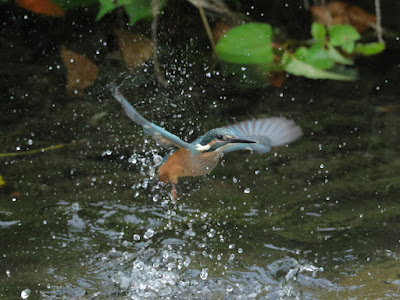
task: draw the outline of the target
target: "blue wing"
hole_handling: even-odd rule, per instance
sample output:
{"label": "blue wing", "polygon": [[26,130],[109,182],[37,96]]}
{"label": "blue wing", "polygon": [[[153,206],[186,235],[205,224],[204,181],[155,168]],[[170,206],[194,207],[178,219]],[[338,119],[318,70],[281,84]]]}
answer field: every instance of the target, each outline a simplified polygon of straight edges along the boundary
{"label": "blue wing", "polygon": [[295,124],[293,120],[289,120],[282,117],[274,117],[268,118],[247,121],[227,126],[226,127],[234,132],[238,137],[245,138],[257,141],[257,143],[248,144],[244,143],[238,144],[233,144],[226,147],[223,152],[226,153],[238,150],[246,150],[255,151],[259,153],[266,153],[274,146],[279,146],[288,144],[294,141],[303,135],[301,128]]}
{"label": "blue wing", "polygon": [[113,95],[118,102],[120,102],[125,112],[130,119],[137,124],[142,126],[145,133],[151,135],[152,137],[157,143],[166,148],[184,148],[190,150],[194,150],[194,147],[190,144],[181,140],[180,138],[173,134],[154,124],[147,120],[137,112],[135,108],[131,105],[119,91],[118,89],[113,90]]}

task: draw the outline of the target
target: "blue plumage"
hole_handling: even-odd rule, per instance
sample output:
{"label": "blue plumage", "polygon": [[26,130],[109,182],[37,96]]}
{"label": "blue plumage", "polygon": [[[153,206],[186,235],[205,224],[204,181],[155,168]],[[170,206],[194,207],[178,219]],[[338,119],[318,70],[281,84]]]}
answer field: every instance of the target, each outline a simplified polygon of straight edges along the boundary
{"label": "blue plumage", "polygon": [[151,135],[154,140],[162,146],[166,148],[184,148],[189,149],[194,151],[195,150],[192,145],[188,143],[183,141],[178,137],[162,128],[147,120],[137,112],[119,91],[115,89],[114,96],[117,101],[120,102],[125,112],[130,119],[137,124],[142,126],[145,133]]}
{"label": "blue plumage", "polygon": [[128,117],[134,122],[142,126],[145,133],[151,135],[154,140],[164,147],[169,148],[175,148],[163,160],[158,169],[159,180],[162,182],[168,182],[172,184],[172,198],[176,200],[177,194],[175,185],[180,177],[199,176],[207,174],[213,170],[217,165],[222,154],[238,150],[248,150],[263,153],[267,152],[273,147],[288,144],[299,138],[302,134],[301,128],[292,121],[284,118],[275,117],[246,121],[223,127],[212,129],[191,143],[184,142],[179,137],[148,121],[142,116],[132,107],[118,90],[114,90],[114,96],[121,104]]}
{"label": "blue plumage", "polygon": [[[248,150],[260,153],[267,153],[272,147],[285,145],[294,141],[303,135],[301,128],[292,121],[282,117],[276,117],[245,121],[224,127],[214,129],[201,136],[191,143],[184,142],[179,137],[152,123],[147,120],[140,115],[118,90],[114,90],[114,97],[120,102],[128,117],[134,122],[142,126],[145,133],[151,135],[155,141],[165,148],[183,148],[189,150],[193,153],[214,150],[219,150],[220,153],[226,153],[238,150]],[[226,139],[220,141],[216,138],[219,136],[230,136],[233,141]],[[213,141],[215,142],[207,150],[207,145]],[[236,140],[242,140],[242,142],[233,142]],[[243,140],[249,140],[252,142],[243,142]]]}
{"label": "blue plumage", "polygon": [[143,117],[132,107],[118,90],[114,90],[114,97],[120,102],[128,117],[134,122],[142,126],[145,133],[150,135],[162,146],[168,148],[183,148],[188,150],[193,154],[200,152],[206,152],[215,151],[219,153],[226,153],[238,150],[248,150],[260,153],[266,153],[273,147],[288,144],[302,136],[302,129],[293,122],[283,117],[273,117],[246,121],[227,126],[214,129],[201,136],[191,143],[184,142],[177,136],[150,122]]}

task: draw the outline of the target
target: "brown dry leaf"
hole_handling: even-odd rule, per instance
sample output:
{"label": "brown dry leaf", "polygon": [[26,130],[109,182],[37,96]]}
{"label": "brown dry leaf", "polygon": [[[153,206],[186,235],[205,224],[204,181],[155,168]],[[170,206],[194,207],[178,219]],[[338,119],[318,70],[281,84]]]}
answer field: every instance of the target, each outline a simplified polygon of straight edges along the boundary
{"label": "brown dry leaf", "polygon": [[315,21],[321,23],[325,25],[348,24],[354,27],[361,33],[371,27],[374,27],[376,22],[376,16],[368,13],[359,7],[354,5],[339,1],[333,1],[324,6],[311,6],[311,12]]}
{"label": "brown dry leaf", "polygon": [[61,55],[65,66],[67,70],[67,83],[66,88],[68,93],[73,93],[77,94],[94,83],[99,74],[99,69],[94,62],[82,55],[70,50],[63,46],[60,49]]}
{"label": "brown dry leaf", "polygon": [[279,72],[277,73],[269,73],[268,76],[268,80],[269,84],[277,88],[282,88],[286,79],[286,72]]}
{"label": "brown dry leaf", "polygon": [[60,6],[56,4],[49,0],[17,0],[16,4],[20,7],[31,11],[37,14],[42,14],[50,16],[58,17],[62,17],[64,16],[64,12]]}
{"label": "brown dry leaf", "polygon": [[153,53],[153,49],[152,45],[151,40],[145,37],[139,35],[121,31],[122,30],[115,30],[115,33],[118,39],[118,44],[121,51],[122,57],[123,60],[128,67],[133,69],[141,65],[147,61],[152,57]]}
{"label": "brown dry leaf", "polygon": [[350,25],[354,26],[359,32],[362,32],[366,30],[371,27],[375,27],[376,25],[376,17],[377,16],[370,14],[357,6],[354,5],[349,7],[349,11]]}

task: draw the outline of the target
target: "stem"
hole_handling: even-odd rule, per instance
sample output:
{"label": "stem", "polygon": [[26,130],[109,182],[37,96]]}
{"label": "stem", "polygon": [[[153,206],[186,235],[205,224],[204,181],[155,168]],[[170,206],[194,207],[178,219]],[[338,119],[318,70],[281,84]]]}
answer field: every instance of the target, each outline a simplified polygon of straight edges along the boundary
{"label": "stem", "polygon": [[159,66],[157,54],[157,30],[158,24],[159,4],[159,0],[152,0],[152,8],[153,20],[151,25],[152,39],[153,52],[153,56],[155,75],[159,83],[160,83],[164,86],[167,86],[167,82],[162,73]]}
{"label": "stem", "polygon": [[200,0],[197,0],[197,7],[201,16],[202,20],[208,36],[211,43],[212,48],[214,53],[215,53],[215,44],[211,29],[206,16],[203,8],[200,4]]}
{"label": "stem", "polygon": [[54,145],[55,146],[43,147],[45,148],[36,149],[25,151],[18,152],[12,153],[0,153],[0,158],[5,157],[11,157],[28,155],[45,152],[47,151],[54,150],[64,147],[69,146],[74,146],[80,144],[84,142],[84,140],[80,140],[80,141],[70,143]]}
{"label": "stem", "polygon": [[308,10],[310,9],[310,5],[308,0],[304,0],[304,6],[305,10],[309,11]]}
{"label": "stem", "polygon": [[379,43],[384,43],[384,41],[382,37],[382,28],[381,21],[382,21],[380,4],[380,0],[375,0],[375,4],[376,20],[376,28],[377,36]]}

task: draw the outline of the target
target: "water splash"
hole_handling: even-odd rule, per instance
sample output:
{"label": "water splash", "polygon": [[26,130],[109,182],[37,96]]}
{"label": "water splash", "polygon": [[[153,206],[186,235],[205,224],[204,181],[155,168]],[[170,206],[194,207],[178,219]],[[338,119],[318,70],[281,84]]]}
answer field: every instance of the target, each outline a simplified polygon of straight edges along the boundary
{"label": "water splash", "polygon": [[22,299],[26,299],[30,296],[31,292],[31,291],[30,289],[26,289],[21,292],[21,297]]}

